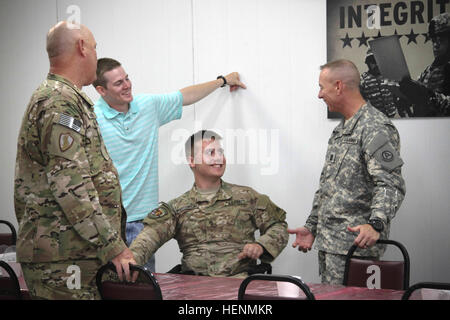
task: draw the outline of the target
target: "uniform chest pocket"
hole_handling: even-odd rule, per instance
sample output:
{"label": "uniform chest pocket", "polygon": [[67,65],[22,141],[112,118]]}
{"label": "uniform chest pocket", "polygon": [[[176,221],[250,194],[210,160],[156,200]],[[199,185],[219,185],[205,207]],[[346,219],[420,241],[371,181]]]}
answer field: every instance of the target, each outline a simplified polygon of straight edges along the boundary
{"label": "uniform chest pocket", "polygon": [[205,242],[207,233],[207,220],[205,215],[202,211],[198,209],[193,209],[195,210],[185,212],[179,215],[178,221],[177,232],[179,241],[186,244],[196,243],[200,243]]}
{"label": "uniform chest pocket", "polygon": [[99,151],[102,155],[105,160],[109,160],[110,158],[109,154],[107,151],[106,147],[102,138],[101,133],[98,127],[92,126],[86,130],[87,144],[92,150],[93,151]]}
{"label": "uniform chest pocket", "polygon": [[94,175],[103,170],[103,165],[105,164],[105,160],[109,162],[110,161],[110,157],[102,138],[101,133],[96,120],[94,113],[88,113],[87,118],[87,124],[85,138],[86,151],[91,170],[91,174]]}
{"label": "uniform chest pocket", "polygon": [[351,172],[355,172],[359,175],[361,164],[361,149],[360,145],[359,140],[351,136],[345,136],[346,135],[337,139],[329,148],[327,155],[327,178],[336,179],[338,176],[351,174]]}
{"label": "uniform chest pocket", "polygon": [[238,206],[225,206],[219,209],[211,211],[208,215],[208,238],[213,241],[228,241],[236,237],[239,232],[237,226],[239,221],[246,220],[246,217],[242,216]]}
{"label": "uniform chest pocket", "polygon": [[335,148],[337,147],[332,148],[327,152],[326,165],[326,175],[325,175],[327,179],[334,179],[338,175],[343,161],[350,147],[346,146],[342,146],[338,148]]}
{"label": "uniform chest pocket", "polygon": [[336,173],[334,177],[336,182],[339,186],[349,190],[360,190],[365,188],[364,186],[367,179],[367,171],[365,165],[365,159],[364,161],[362,150],[359,144],[343,144],[343,149],[342,156],[338,162],[338,168]]}

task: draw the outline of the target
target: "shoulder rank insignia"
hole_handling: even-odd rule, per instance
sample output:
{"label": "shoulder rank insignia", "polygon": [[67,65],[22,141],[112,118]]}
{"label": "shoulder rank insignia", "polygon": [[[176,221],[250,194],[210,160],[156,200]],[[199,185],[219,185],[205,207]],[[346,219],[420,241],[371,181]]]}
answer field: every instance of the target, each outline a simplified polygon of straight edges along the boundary
{"label": "shoulder rank insignia", "polygon": [[77,132],[80,132],[82,123],[81,121],[65,114],[60,114],[60,118],[58,123],[73,130]]}

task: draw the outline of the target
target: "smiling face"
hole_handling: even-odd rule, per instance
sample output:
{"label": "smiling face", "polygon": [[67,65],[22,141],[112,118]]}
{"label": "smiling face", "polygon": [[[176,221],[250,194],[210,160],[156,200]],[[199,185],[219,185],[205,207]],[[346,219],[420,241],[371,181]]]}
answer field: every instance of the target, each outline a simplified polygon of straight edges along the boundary
{"label": "smiling face", "polygon": [[319,78],[319,86],[320,90],[319,91],[318,98],[323,100],[327,105],[330,112],[338,112],[339,110],[336,105],[338,93],[338,85],[337,81],[334,81],[330,75],[330,69],[326,68],[321,71]]}
{"label": "smiling face", "polygon": [[106,88],[102,87],[98,91],[106,102],[113,108],[127,106],[133,100],[132,91],[132,85],[128,75],[123,68],[120,66],[104,73],[104,77],[106,81]]}
{"label": "smiling face", "polygon": [[225,171],[226,167],[226,159],[224,155],[224,151],[221,144],[220,140],[214,139],[203,139],[203,140],[196,142],[194,147],[195,153],[194,157],[191,156],[190,159],[189,164],[193,171],[196,179],[212,181],[213,180],[219,180],[223,175]]}

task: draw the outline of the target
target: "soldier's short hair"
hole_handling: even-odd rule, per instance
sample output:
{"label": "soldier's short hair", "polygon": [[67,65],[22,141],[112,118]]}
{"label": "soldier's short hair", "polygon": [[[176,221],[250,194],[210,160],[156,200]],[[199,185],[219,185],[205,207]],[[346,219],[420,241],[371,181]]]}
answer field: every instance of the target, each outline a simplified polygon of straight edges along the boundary
{"label": "soldier's short hair", "polygon": [[333,76],[336,80],[340,80],[350,88],[355,89],[359,89],[360,81],[360,74],[356,66],[352,61],[344,59],[339,59],[320,66],[320,70],[328,69],[332,71],[334,76]]}
{"label": "soldier's short hair", "polygon": [[105,73],[121,66],[121,63],[111,58],[102,58],[97,60],[97,68],[96,72],[97,78],[93,83],[94,88],[98,86],[102,86],[102,87],[106,88],[107,84],[107,82],[105,78],[104,77],[104,73]]}
{"label": "soldier's short hair", "polygon": [[189,159],[190,157],[195,155],[195,144],[197,141],[208,140],[221,140],[222,138],[220,135],[215,132],[211,130],[200,130],[192,135],[188,138],[185,144],[185,148],[186,158]]}

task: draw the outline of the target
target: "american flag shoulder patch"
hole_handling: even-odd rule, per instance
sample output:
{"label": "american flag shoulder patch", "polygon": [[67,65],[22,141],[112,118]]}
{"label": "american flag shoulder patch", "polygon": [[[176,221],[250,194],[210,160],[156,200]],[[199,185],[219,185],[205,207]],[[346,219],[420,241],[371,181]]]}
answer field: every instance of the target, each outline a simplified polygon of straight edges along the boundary
{"label": "american flag shoulder patch", "polygon": [[80,132],[82,123],[81,121],[70,116],[65,114],[60,114],[60,117],[58,122],[59,124],[69,128],[77,132]]}

